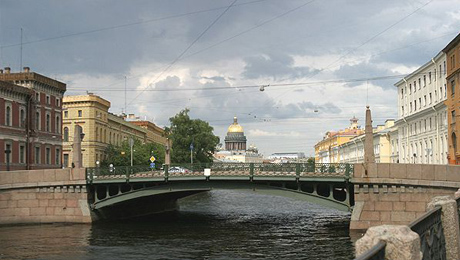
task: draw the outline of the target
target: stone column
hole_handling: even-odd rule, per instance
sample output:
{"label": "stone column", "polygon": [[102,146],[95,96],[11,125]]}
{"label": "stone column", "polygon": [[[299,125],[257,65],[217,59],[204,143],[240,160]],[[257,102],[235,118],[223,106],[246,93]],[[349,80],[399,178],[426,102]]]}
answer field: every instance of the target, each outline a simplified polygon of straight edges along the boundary
{"label": "stone column", "polygon": [[364,158],[364,163],[367,164],[371,163],[375,163],[375,157],[373,147],[373,129],[372,125],[371,112],[369,106],[367,106],[366,109],[366,117],[365,134],[365,138],[364,153],[365,151]]}
{"label": "stone column", "polygon": [[75,125],[74,130],[73,142],[72,146],[73,150],[72,157],[72,167],[78,168],[82,168],[81,148],[81,136],[82,130],[80,126],[79,125]]}
{"label": "stone column", "polygon": [[443,229],[446,245],[446,256],[447,260],[456,260],[460,259],[460,239],[459,222],[457,204],[453,198],[449,196],[437,196],[439,197],[434,197],[430,203],[428,203],[428,211],[438,206],[442,206],[442,212],[441,217]]}
{"label": "stone column", "polygon": [[386,241],[385,255],[385,259],[390,260],[422,260],[422,253],[420,250],[420,239],[417,233],[413,232],[408,226],[398,225],[381,225],[383,226],[370,227],[364,236],[356,242],[356,258],[368,251],[380,241]]}

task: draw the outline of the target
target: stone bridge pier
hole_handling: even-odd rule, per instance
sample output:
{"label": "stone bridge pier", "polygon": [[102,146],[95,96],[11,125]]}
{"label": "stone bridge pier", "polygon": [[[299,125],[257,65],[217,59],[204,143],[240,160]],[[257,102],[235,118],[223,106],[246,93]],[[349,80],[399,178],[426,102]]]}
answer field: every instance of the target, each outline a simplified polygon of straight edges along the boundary
{"label": "stone bridge pier", "polygon": [[91,213],[88,202],[88,195],[86,187],[85,172],[84,168],[77,168],[69,169],[53,169],[22,171],[0,172],[0,224],[29,223],[57,223],[61,222],[84,223],[90,223],[92,220]]}
{"label": "stone bridge pier", "polygon": [[365,230],[370,227],[387,224],[396,225],[406,225],[423,215],[427,210],[427,205],[434,197],[439,196],[448,195],[452,196],[460,187],[460,166],[440,165],[400,164],[376,163],[371,163],[367,164],[355,164],[354,169],[354,175],[351,181],[354,186],[354,195],[355,203],[351,219],[350,230]]}

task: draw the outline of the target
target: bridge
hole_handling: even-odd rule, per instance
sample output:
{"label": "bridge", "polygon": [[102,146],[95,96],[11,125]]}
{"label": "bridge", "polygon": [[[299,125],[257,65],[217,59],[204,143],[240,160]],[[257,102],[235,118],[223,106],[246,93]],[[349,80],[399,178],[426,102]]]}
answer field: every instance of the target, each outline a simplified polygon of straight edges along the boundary
{"label": "bridge", "polygon": [[92,209],[100,219],[123,218],[144,215],[166,210],[173,208],[177,199],[210,190],[227,189],[280,196],[308,201],[343,211],[351,211],[354,203],[352,193],[353,186],[350,182],[353,172],[353,164],[347,164],[284,163],[280,164],[241,163],[212,163],[204,164],[171,165],[163,170],[152,170],[146,167],[86,168],[86,177],[92,199],[90,203]]}

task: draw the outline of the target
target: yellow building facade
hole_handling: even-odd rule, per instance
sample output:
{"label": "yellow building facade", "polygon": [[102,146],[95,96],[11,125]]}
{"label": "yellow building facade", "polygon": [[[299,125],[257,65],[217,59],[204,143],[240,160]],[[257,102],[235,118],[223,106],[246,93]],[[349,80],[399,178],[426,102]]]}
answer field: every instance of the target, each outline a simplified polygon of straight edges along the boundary
{"label": "yellow building facade", "polygon": [[315,146],[315,163],[340,163],[340,152],[339,148],[342,144],[346,143],[353,138],[364,133],[364,130],[360,129],[358,125],[358,119],[354,117],[349,121],[351,122],[350,127],[343,130],[335,131],[337,132],[330,131],[326,133],[322,140],[318,142]]}
{"label": "yellow building facade", "polygon": [[64,167],[70,167],[72,162],[72,148],[75,124],[81,126],[84,134],[85,134],[81,144],[83,167],[95,167],[97,161],[102,161],[106,159],[106,155],[105,150],[109,144],[116,145],[120,145],[124,140],[128,140],[130,137],[137,139],[144,143],[149,143],[154,142],[162,145],[166,145],[166,139],[163,135],[165,131],[151,122],[145,121],[125,121],[126,117],[115,115],[109,112],[110,102],[94,94],[71,96],[65,96],[63,99],[63,122],[62,126],[63,138],[63,163]]}

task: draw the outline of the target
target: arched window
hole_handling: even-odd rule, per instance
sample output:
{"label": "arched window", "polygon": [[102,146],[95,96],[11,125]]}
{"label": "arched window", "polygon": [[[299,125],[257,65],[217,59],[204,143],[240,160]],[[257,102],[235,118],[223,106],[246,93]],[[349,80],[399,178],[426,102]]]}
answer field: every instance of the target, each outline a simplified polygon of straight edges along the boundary
{"label": "arched window", "polygon": [[69,141],[69,130],[66,126],[64,129],[64,141],[67,142]]}
{"label": "arched window", "polygon": [[104,143],[107,143],[107,132],[105,128],[104,131]]}
{"label": "arched window", "polygon": [[5,125],[7,126],[11,126],[11,108],[10,106],[6,106],[6,110]]}
{"label": "arched window", "polygon": [[100,132],[100,141],[103,142],[103,132],[101,127]]}
{"label": "arched window", "polygon": [[55,127],[55,132],[57,133],[61,133],[60,122],[60,117],[58,116],[56,116],[55,125],[56,129]]}
{"label": "arched window", "polygon": [[98,136],[99,132],[97,126],[96,128],[96,140],[97,142],[99,138],[99,134]]}

